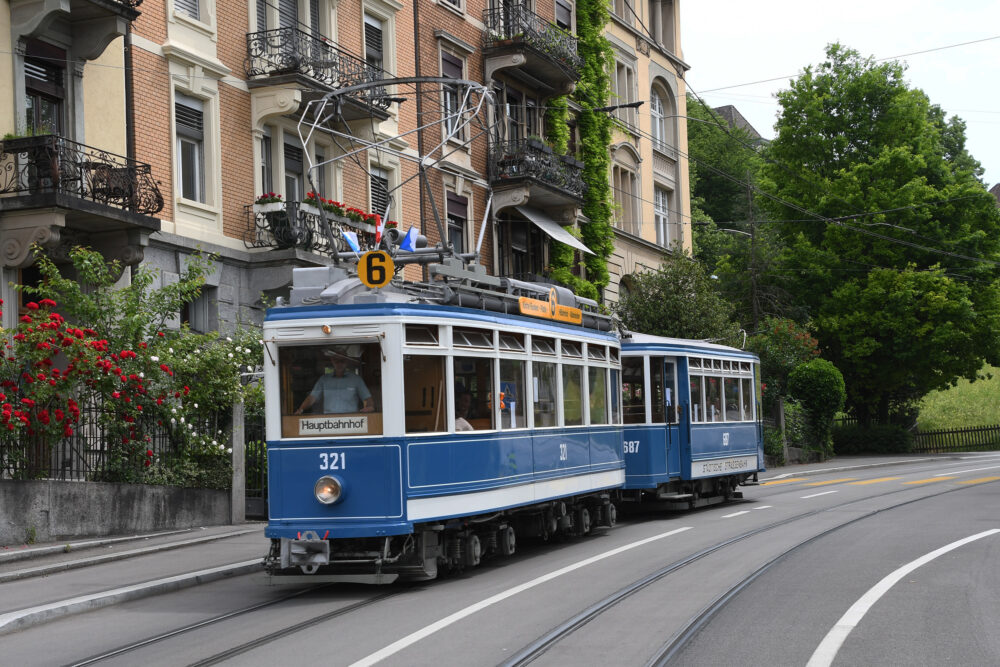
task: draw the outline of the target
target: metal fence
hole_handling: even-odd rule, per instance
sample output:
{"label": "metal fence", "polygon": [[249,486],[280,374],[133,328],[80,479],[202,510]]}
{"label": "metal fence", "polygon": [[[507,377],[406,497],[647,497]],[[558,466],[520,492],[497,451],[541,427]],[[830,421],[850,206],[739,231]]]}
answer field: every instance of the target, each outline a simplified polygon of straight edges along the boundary
{"label": "metal fence", "polygon": [[910,451],[917,453],[940,453],[1000,449],[1000,425],[945,429],[912,432],[913,443]]}
{"label": "metal fence", "polygon": [[[89,481],[132,481],[140,476],[147,464],[177,456],[185,440],[180,432],[185,425],[159,424],[155,417],[141,417],[131,424],[116,421],[99,396],[80,403],[80,419],[74,426],[74,434],[51,445],[38,437],[23,435],[15,440],[0,440],[0,479],[43,479]],[[230,414],[217,414],[194,425],[198,431],[215,433],[230,430]]]}
{"label": "metal fence", "polygon": [[263,413],[246,414],[244,421],[245,445],[245,482],[246,514],[247,518],[268,518],[267,508],[268,491],[267,484],[267,454],[265,436],[265,426]]}

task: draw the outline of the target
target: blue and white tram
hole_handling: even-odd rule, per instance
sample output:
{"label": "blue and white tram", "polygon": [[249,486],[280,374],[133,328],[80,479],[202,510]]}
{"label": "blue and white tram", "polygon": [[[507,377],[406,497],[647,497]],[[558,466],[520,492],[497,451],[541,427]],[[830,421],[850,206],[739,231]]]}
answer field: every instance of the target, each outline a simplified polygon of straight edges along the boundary
{"label": "blue and white tram", "polygon": [[623,501],[664,503],[668,508],[682,509],[702,506],[742,497],[738,485],[755,483],[757,473],[764,470],[762,428],[759,419],[759,359],[750,352],[716,344],[633,333],[622,339],[622,387],[626,478],[622,493]]}
{"label": "blue and white tram", "polygon": [[296,269],[290,304],[269,309],[263,328],[265,345],[266,437],[268,450],[270,551],[264,563],[273,581],[347,581],[387,583],[399,578],[430,579],[442,568],[459,569],[477,565],[486,555],[512,555],[518,537],[586,533],[594,526],[615,524],[613,497],[626,481],[622,444],[620,342],[596,306],[563,290],[512,281],[478,286],[440,280],[370,289],[340,267]]}

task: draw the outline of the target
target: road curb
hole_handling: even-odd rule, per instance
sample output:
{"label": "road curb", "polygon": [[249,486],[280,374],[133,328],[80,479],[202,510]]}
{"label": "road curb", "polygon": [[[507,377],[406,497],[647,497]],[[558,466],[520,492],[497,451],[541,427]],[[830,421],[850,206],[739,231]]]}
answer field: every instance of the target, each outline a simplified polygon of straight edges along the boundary
{"label": "road curb", "polygon": [[65,616],[101,608],[124,602],[169,592],[226,578],[263,570],[262,558],[253,560],[241,562],[124,587],[6,613],[0,615],[0,636],[50,621]]}
{"label": "road curb", "polygon": [[[861,463],[848,465],[813,468],[805,470],[798,470],[786,472],[771,477],[759,479],[760,483],[788,478],[788,477],[807,476],[835,472],[904,464],[909,463],[920,463],[954,457],[922,457],[920,458],[891,460]],[[785,465],[780,469],[786,469]]]}

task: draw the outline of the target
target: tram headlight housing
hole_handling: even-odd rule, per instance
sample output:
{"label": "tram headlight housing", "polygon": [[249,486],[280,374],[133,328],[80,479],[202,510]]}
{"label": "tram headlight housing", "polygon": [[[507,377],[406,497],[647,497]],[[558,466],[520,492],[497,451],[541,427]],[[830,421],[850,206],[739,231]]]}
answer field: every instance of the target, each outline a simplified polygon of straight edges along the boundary
{"label": "tram headlight housing", "polygon": [[344,489],[343,484],[340,480],[332,476],[323,476],[314,484],[314,492],[316,497],[321,503],[329,505],[337,503],[342,498]]}

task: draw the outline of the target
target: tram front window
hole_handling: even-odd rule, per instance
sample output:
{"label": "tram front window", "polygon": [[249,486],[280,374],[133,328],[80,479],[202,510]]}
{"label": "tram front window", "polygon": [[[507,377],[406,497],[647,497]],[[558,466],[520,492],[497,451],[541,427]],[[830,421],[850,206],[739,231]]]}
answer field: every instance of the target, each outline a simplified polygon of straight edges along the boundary
{"label": "tram front window", "polygon": [[382,433],[381,402],[381,354],[378,343],[351,343],[289,347],[279,349],[280,397],[283,437],[292,437],[377,435]]}
{"label": "tram front window", "polygon": [[456,408],[456,430],[486,430],[495,428],[493,418],[494,414],[492,404],[493,380],[494,376],[492,359],[472,357],[454,357],[455,402]]}

